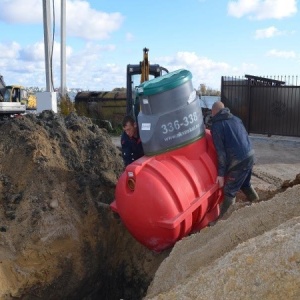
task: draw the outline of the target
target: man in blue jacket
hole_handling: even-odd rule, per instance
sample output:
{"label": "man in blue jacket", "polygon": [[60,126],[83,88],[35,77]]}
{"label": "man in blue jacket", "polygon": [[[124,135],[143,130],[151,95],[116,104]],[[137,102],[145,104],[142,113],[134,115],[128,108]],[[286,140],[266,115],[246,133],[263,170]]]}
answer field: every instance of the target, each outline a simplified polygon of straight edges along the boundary
{"label": "man in blue jacket", "polygon": [[140,138],[138,129],[137,124],[132,116],[129,115],[124,117],[122,124],[124,130],[122,134],[121,139],[122,155],[125,166],[129,165],[131,163],[144,155],[144,153],[142,143]]}
{"label": "man in blue jacket", "polygon": [[224,107],[224,104],[220,101],[216,101],[212,107],[212,123],[211,132],[214,144],[217,152],[218,162],[218,171],[217,182],[219,186],[224,188],[224,199],[221,205],[219,217],[222,217],[231,205],[235,203],[236,194],[239,190],[243,191],[249,201],[254,201],[260,199],[251,184],[251,176],[254,163],[254,152],[246,130],[241,120],[232,114],[228,108]]}

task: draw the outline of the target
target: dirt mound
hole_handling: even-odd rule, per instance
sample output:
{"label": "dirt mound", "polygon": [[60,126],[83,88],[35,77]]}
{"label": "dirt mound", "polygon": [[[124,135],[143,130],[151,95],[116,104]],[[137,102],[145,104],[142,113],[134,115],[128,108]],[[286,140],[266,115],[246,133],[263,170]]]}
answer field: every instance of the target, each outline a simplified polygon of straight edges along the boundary
{"label": "dirt mound", "polygon": [[149,289],[146,299],[266,299],[299,299],[300,295],[300,230],[300,208],[299,204],[300,192],[300,186],[296,185],[277,195],[271,200],[255,204],[236,211],[226,220],[221,220],[213,227],[207,228],[198,233],[184,239],[176,244],[168,258],[161,264]]}
{"label": "dirt mound", "polygon": [[108,204],[113,201],[115,185],[124,168],[119,149],[112,144],[111,139],[105,130],[96,126],[88,119],[72,114],[65,118],[57,116],[48,110],[39,115],[29,115],[0,123],[0,299],[11,299],[18,297],[25,299],[82,299],[88,295],[92,295],[99,299],[118,299],[135,291],[136,297],[130,299],[140,299],[148,285],[163,256],[155,255],[137,243],[127,232],[119,218],[112,213]]}

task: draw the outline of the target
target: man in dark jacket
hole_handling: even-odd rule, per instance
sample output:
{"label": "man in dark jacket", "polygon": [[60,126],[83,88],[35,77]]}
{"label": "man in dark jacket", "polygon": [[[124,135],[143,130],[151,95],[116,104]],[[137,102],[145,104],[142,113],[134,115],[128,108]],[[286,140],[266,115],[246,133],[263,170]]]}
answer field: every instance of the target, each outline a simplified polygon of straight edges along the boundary
{"label": "man in dark jacket", "polygon": [[121,139],[122,155],[125,166],[129,165],[131,163],[144,155],[144,153],[141,140],[139,134],[137,124],[132,116],[125,116],[122,123],[123,129],[124,130],[122,134]]}
{"label": "man in dark jacket", "polygon": [[212,107],[212,123],[211,132],[217,153],[218,161],[218,171],[217,182],[220,187],[224,187],[224,199],[221,205],[220,213],[220,217],[222,217],[231,205],[235,203],[236,194],[239,190],[243,191],[249,201],[259,200],[259,198],[250,181],[254,162],[254,152],[246,130],[241,120],[237,117],[230,113],[229,109],[224,107],[224,104],[220,101],[216,101]]}

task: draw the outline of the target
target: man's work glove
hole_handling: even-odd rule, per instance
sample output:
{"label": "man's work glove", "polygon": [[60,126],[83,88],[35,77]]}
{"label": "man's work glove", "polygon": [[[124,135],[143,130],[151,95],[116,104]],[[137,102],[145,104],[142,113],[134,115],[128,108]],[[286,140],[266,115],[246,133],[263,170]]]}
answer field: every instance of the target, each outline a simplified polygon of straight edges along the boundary
{"label": "man's work glove", "polygon": [[220,176],[217,176],[216,183],[218,183],[220,188],[222,188],[224,185],[224,177]]}

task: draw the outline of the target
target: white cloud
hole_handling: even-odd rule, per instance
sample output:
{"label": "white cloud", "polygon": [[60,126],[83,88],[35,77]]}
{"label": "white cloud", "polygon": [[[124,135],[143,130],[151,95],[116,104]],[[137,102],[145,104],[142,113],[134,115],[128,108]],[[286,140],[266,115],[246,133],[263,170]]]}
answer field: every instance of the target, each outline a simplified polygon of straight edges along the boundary
{"label": "white cloud", "polygon": [[18,43],[14,42],[7,44],[1,44],[0,42],[0,59],[10,59],[15,58],[19,56],[19,52],[21,48],[21,47]]}
{"label": "white cloud", "polygon": [[254,73],[258,70],[258,66],[254,64],[250,63],[242,63],[242,64],[239,70],[235,70],[240,74],[247,74],[254,72]]}
{"label": "white cloud", "polygon": [[[84,0],[66,0],[66,30],[68,36],[78,37],[87,40],[95,40],[108,39],[111,33],[118,30],[122,25],[124,18],[119,12],[109,13],[98,11],[92,8],[88,2]],[[13,24],[24,24],[43,23],[43,4],[42,0],[0,0],[0,21],[1,21]],[[56,30],[58,31],[60,27],[60,18],[61,0],[55,0],[55,17]],[[52,9],[52,4],[50,8]]]}
{"label": "white cloud", "polygon": [[112,32],[118,30],[121,26],[124,18],[121,14],[117,12],[113,13],[108,13],[97,11],[91,8],[87,1],[67,1],[66,8],[67,13],[66,17],[67,21],[67,35],[74,36],[89,40],[103,39],[107,39]]}
{"label": "white cloud", "polygon": [[[40,61],[44,62],[45,57],[44,42],[38,42],[32,45],[28,45],[20,49],[20,60],[29,61]],[[61,51],[60,47],[60,43],[54,41],[53,54],[53,58],[56,62],[60,60],[60,51]],[[67,46],[66,47],[66,55],[67,59],[71,55],[72,51],[71,47]]]}
{"label": "white cloud", "polygon": [[[68,87],[77,87],[100,90],[106,89],[110,90],[116,87],[125,87],[126,75],[123,67],[116,65],[102,62],[102,56],[106,53],[116,50],[114,45],[100,45],[93,43],[86,43],[85,48],[78,52],[74,52],[72,48],[67,45],[66,50],[67,65],[66,68],[67,83]],[[45,73],[44,50],[44,42],[37,42],[37,43],[23,47],[16,43],[4,44],[0,44],[0,64],[1,70],[0,74],[4,75],[4,79],[7,84],[21,84],[25,86],[34,86],[45,87]],[[60,43],[55,42],[53,51],[53,60],[52,64],[53,68],[54,86],[59,88],[60,82]]]}
{"label": "white cloud", "polygon": [[[73,54],[67,61],[67,83],[69,87],[75,87],[93,90],[109,90],[119,86],[124,87],[126,78],[124,71],[121,73],[122,68],[114,64],[105,63],[101,62],[102,60],[103,53],[107,52],[111,52],[115,50],[115,45],[100,45],[93,43],[87,43],[82,51]],[[58,74],[59,70],[56,71]],[[56,83],[58,86],[59,82]]]}
{"label": "white cloud", "polygon": [[255,38],[258,39],[271,38],[275,36],[278,36],[284,34],[284,32],[279,31],[276,27],[272,26],[264,29],[260,29],[255,31]]}
{"label": "white cloud", "polygon": [[40,0],[25,0],[27,1],[21,0],[0,0],[0,20],[8,23],[12,23],[16,24],[25,23],[29,24],[42,22],[43,18],[42,1]]}
{"label": "white cloud", "polygon": [[177,52],[174,57],[162,57],[155,60],[159,61],[161,66],[166,67],[169,71],[173,71],[182,68],[190,70],[193,76],[193,82],[194,88],[198,88],[201,83],[203,83],[207,86],[216,89],[220,89],[221,79],[220,77],[233,72],[233,68],[229,65],[227,63],[214,61],[206,57],[199,57],[196,53],[192,52]]}
{"label": "white cloud", "polygon": [[267,56],[275,57],[279,58],[292,59],[297,57],[296,53],[293,51],[281,51],[274,49],[271,50],[266,53]]}
{"label": "white cloud", "polygon": [[262,20],[265,19],[280,19],[294,15],[297,11],[297,0],[251,0],[253,1],[245,0],[238,0],[234,1],[229,1],[228,6],[228,14],[234,17],[240,18],[244,16],[247,16],[252,19]]}
{"label": "white cloud", "polygon": [[134,37],[132,33],[127,33],[126,36],[126,41],[133,41],[134,39]]}
{"label": "white cloud", "polygon": [[38,42],[32,45],[28,45],[21,49],[20,50],[20,58],[25,61],[44,61],[45,54],[44,51],[44,43],[42,42]]}
{"label": "white cloud", "polygon": [[[115,51],[115,46],[110,44],[104,45],[93,43],[86,43],[84,49],[76,52],[67,46],[67,61],[66,72],[67,86],[70,88],[81,88],[87,90],[98,90],[96,91],[111,90],[117,87],[126,87],[126,73],[124,65],[117,64],[113,61],[108,61],[105,57],[107,53]],[[27,86],[34,86],[45,87],[45,77],[44,46],[42,41],[34,44],[23,47],[15,43],[7,45],[0,44],[0,53],[10,53],[10,55],[0,60],[1,71],[7,84],[12,83],[17,83]],[[183,68],[191,71],[193,76],[193,84],[196,89],[202,83],[209,87],[220,90],[221,76],[235,75],[239,76],[250,72],[256,68],[252,65],[231,66],[227,63],[220,61],[215,61],[206,57],[202,57],[193,52],[177,52],[172,56],[156,58],[151,59],[152,62],[158,62],[161,66],[166,68],[171,71]],[[54,86],[59,88],[60,82],[60,44],[55,41],[54,48],[53,73],[54,77]],[[6,51],[9,49],[14,49],[14,51]]]}

